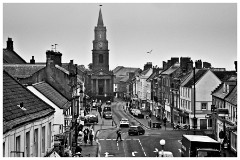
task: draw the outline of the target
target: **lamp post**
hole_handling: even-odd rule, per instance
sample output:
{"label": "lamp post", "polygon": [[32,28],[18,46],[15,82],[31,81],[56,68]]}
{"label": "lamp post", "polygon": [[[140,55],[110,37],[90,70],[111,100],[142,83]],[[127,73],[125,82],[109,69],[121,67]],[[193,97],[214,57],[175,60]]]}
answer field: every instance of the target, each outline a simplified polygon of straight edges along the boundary
{"label": "lamp post", "polygon": [[160,140],[160,144],[162,147],[162,151],[161,149],[162,154],[161,157],[164,157],[164,150],[165,140],[163,139]]}
{"label": "lamp post", "polygon": [[196,83],[195,80],[195,67],[193,67],[193,71],[194,81],[194,112],[193,123],[194,133],[195,136],[196,132],[196,127],[197,129],[196,122],[197,119],[195,115],[196,109],[196,105],[195,107],[196,103],[195,105],[196,101],[196,97],[195,84]]}

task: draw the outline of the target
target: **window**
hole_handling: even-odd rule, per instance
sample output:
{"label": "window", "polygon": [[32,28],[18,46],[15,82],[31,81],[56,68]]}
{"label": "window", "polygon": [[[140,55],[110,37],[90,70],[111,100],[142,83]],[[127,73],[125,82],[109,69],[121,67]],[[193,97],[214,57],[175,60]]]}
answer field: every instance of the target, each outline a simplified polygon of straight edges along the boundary
{"label": "window", "polygon": [[3,142],[3,157],[5,157],[5,142]]}
{"label": "window", "polygon": [[212,127],[212,119],[208,119],[208,127]]}
{"label": "window", "polygon": [[51,144],[52,138],[51,140],[52,134],[51,125],[51,121],[49,124],[48,131],[48,148],[51,148]]}
{"label": "window", "polygon": [[26,133],[26,157],[30,157],[30,131],[29,131],[27,132]]}
{"label": "window", "polygon": [[21,146],[20,145],[20,136],[17,136],[16,139],[16,150],[15,148],[16,153],[16,157],[20,157],[20,152],[19,154]]}
{"label": "window", "polygon": [[103,63],[103,55],[101,54],[99,54],[99,63]]}
{"label": "window", "polygon": [[38,129],[35,129],[34,132],[34,157],[38,157]]}
{"label": "window", "polygon": [[45,126],[43,126],[42,129],[42,153],[45,153]]}
{"label": "window", "polygon": [[207,108],[207,103],[201,103],[201,110],[206,110]]}

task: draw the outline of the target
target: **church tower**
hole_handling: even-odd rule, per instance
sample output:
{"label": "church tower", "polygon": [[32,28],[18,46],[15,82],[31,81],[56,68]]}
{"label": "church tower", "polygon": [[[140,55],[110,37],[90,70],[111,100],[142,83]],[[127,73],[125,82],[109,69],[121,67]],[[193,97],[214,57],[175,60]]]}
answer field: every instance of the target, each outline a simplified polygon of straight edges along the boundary
{"label": "church tower", "polygon": [[90,96],[93,100],[98,99],[96,100],[100,100],[103,102],[107,100],[109,100],[113,101],[114,94],[113,93],[113,86],[114,76],[113,71],[109,71],[109,57],[108,42],[106,34],[106,28],[104,25],[101,9],[100,7],[97,25],[94,30],[94,36],[92,54],[92,69],[87,73],[86,88],[86,94]]}
{"label": "church tower", "polygon": [[107,71],[109,71],[109,57],[108,42],[106,38],[106,28],[104,25],[101,10],[101,8],[100,7],[98,21],[97,25],[94,30],[95,36],[93,37],[95,37],[93,41],[92,59],[92,70],[95,71],[101,69]]}

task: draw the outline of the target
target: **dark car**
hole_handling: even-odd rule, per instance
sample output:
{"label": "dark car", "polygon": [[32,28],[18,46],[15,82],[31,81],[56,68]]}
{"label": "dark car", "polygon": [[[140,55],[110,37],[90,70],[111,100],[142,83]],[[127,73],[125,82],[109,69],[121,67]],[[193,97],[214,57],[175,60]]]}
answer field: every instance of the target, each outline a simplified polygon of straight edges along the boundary
{"label": "dark car", "polygon": [[98,116],[93,114],[88,114],[90,115],[86,115],[85,118],[84,122],[87,123],[98,123]]}
{"label": "dark car", "polygon": [[104,112],[103,113],[103,118],[108,119],[112,119],[112,112],[110,111],[106,111]]}
{"label": "dark car", "polygon": [[[109,115],[107,117],[111,118],[109,117],[113,118],[112,117],[111,108],[110,106],[105,106],[103,109],[103,118],[106,118],[106,115]],[[111,116],[110,116],[110,115],[111,115]]]}
{"label": "dark car", "polygon": [[128,134],[131,135],[140,135],[141,133],[141,135],[145,134],[145,130],[140,126],[130,126],[129,131],[128,129]]}
{"label": "dark car", "polygon": [[111,105],[111,101],[106,101],[107,106],[108,105]]}

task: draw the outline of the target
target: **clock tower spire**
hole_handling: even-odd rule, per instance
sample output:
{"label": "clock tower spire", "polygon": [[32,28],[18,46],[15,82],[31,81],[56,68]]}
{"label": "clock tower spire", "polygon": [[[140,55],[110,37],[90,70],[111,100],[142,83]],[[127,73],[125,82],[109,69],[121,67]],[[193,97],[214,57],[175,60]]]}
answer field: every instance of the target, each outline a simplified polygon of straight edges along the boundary
{"label": "clock tower spire", "polygon": [[103,27],[104,25],[102,17],[101,9],[100,7],[99,13],[98,22],[97,26],[99,26]]}
{"label": "clock tower spire", "polygon": [[107,31],[105,26],[104,26],[102,14],[101,8],[100,7],[98,21],[97,25],[94,30],[95,35],[93,36],[95,37],[93,41],[92,59],[92,70],[94,71],[98,70],[102,70],[109,71],[109,57],[108,42],[106,38],[106,31]]}
{"label": "clock tower spire", "polygon": [[106,37],[106,27],[104,26],[101,8],[100,7],[99,14],[97,24],[94,29],[94,40],[92,41],[93,45],[92,54],[92,70],[87,71],[86,84],[86,94],[93,98],[94,99],[100,100],[103,102],[109,100],[113,101],[114,97],[113,87],[114,81],[114,76],[113,71],[109,71],[109,58],[108,41]]}

